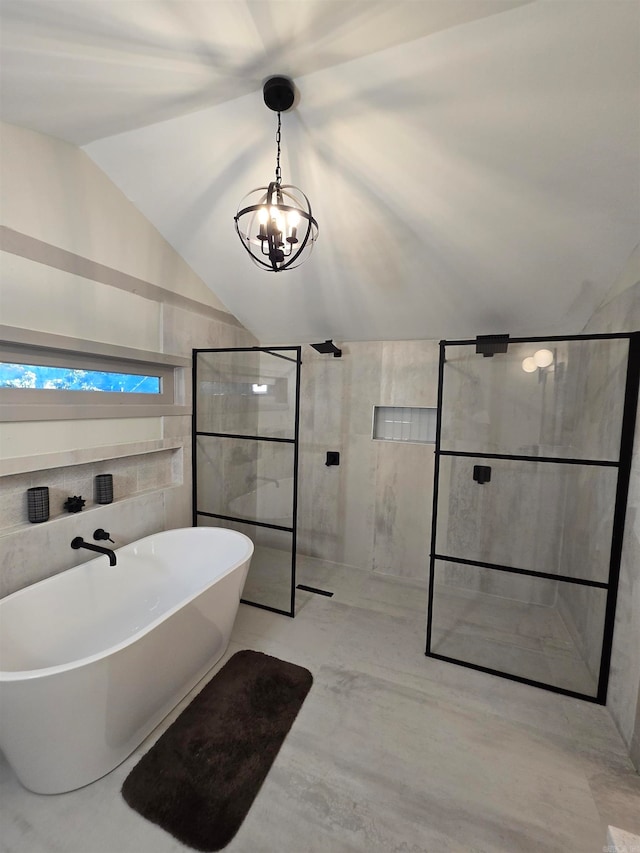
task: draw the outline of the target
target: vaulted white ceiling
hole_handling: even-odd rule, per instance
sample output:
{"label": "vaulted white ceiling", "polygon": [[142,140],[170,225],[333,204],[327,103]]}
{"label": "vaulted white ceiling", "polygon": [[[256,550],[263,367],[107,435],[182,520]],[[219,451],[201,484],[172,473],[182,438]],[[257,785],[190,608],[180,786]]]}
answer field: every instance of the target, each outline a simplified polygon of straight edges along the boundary
{"label": "vaulted white ceiling", "polygon": [[[230,310],[263,342],[463,337],[500,331],[518,335],[578,332],[619,276],[640,237],[640,3],[633,0],[256,0],[2,0],[2,119],[79,144],[170,242]],[[294,108],[283,116],[283,181],[300,186],[310,197],[321,234],[310,260],[298,269],[273,275],[254,267],[235,234],[233,217],[245,193],[274,179],[276,116],[262,102],[262,81],[276,73],[293,77],[299,94]]]}

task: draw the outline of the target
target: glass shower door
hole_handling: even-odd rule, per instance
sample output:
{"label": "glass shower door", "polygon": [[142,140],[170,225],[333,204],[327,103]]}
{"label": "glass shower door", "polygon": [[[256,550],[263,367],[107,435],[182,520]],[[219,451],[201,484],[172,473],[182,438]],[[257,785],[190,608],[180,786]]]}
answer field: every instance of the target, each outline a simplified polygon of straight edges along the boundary
{"label": "glass shower door", "polygon": [[237,530],[252,538],[254,552],[242,599],[246,603],[288,615],[294,616],[297,495],[300,347],[194,350],[194,417],[193,484],[194,526],[219,526]]}
{"label": "glass shower door", "polygon": [[622,532],[637,396],[638,358],[630,359],[630,335],[510,341],[507,350],[487,357],[476,351],[476,341],[441,343],[439,429],[436,451],[436,486],[434,496],[427,644],[428,655],[584,698],[605,702]]}

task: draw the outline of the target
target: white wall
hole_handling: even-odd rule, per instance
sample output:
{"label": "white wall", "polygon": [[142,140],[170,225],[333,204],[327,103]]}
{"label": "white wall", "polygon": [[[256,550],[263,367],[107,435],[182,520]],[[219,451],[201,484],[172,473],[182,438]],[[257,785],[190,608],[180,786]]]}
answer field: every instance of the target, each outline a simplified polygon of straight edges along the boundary
{"label": "white wall", "polygon": [[3,123],[0,127],[2,158],[0,162],[3,191],[1,216],[3,225],[64,250],[71,252],[209,306],[227,311],[220,301],[139,211],[95,164],[85,152],[73,145],[26,129]]}
{"label": "white wall", "polygon": [[[193,347],[255,345],[256,339],[248,333],[133,205],[82,151],[62,141],[3,124],[0,175],[4,193],[0,217],[0,308],[4,325],[189,358]],[[173,416],[90,420],[9,422],[0,424],[0,459],[3,497],[0,501],[0,594],[5,594],[91,557],[88,552],[70,550],[69,542],[77,534],[89,539],[95,527],[106,527],[118,546],[162,529],[191,524],[191,467],[190,368],[185,368],[185,409]],[[32,485],[50,485],[51,520],[41,524],[29,524],[26,515],[26,489]],[[95,474],[113,471],[115,502],[107,507],[94,504],[92,490]],[[88,501],[81,514],[70,515],[61,508],[66,496],[80,494]]]}

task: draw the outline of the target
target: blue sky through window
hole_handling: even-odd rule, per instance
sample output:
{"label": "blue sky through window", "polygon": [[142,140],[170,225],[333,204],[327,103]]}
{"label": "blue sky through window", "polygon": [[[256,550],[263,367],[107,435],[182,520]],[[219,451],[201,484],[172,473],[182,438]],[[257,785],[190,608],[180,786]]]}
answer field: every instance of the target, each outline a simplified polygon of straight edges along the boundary
{"label": "blue sky through window", "polygon": [[20,388],[47,389],[71,391],[83,391],[137,394],[161,394],[161,377],[135,374],[87,370],[63,367],[55,367],[10,363],[0,363],[0,388]]}

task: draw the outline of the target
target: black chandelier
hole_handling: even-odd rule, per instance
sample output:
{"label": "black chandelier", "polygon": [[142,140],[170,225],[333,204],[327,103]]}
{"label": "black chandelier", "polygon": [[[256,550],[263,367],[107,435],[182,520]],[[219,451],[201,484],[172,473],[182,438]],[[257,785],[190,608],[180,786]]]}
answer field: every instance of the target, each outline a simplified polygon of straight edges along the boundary
{"label": "black chandelier", "polygon": [[310,202],[305,193],[295,186],[282,184],[280,162],[281,122],[280,114],[292,106],[294,99],[294,88],[291,79],[283,77],[272,77],[263,84],[264,103],[277,114],[277,130],[276,134],[277,152],[275,179],[265,187],[254,189],[243,198],[234,219],[237,233],[243,245],[256,265],[266,270],[276,272],[297,267],[308,258],[318,235],[318,224],[312,214]]}

